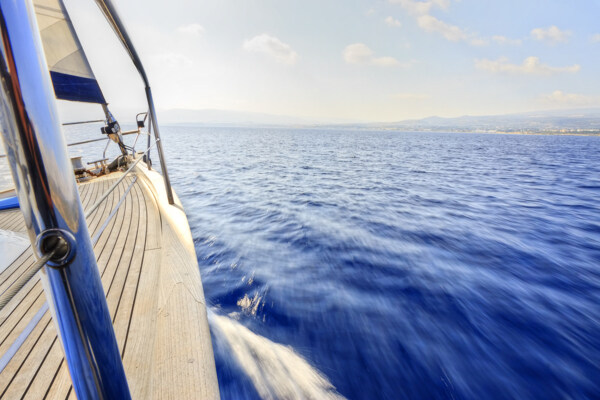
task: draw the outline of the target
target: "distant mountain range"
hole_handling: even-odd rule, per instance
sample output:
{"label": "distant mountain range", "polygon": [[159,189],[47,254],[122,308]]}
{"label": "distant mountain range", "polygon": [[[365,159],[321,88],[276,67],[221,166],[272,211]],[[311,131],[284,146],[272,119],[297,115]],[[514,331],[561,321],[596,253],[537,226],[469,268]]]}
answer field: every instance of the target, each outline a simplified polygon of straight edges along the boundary
{"label": "distant mountain range", "polygon": [[[524,131],[529,132],[561,132],[582,131],[600,133],[600,108],[553,110],[500,115],[447,117],[433,116],[421,119],[402,120],[394,122],[368,122],[296,117],[260,113],[206,109],[199,110],[187,109],[164,109],[158,111],[159,123],[168,124],[240,126],[282,126],[334,128],[344,127],[350,129],[378,129],[428,131],[473,131],[496,132]],[[61,117],[65,122],[103,118],[97,107],[82,110],[79,103],[61,102]],[[140,111],[132,109],[118,109],[115,114],[125,124]]]}
{"label": "distant mountain range", "polygon": [[406,120],[392,123],[372,124],[365,124],[365,126],[375,126],[387,128],[442,131],[440,130],[461,131],[467,130],[484,131],[574,131],[580,130],[589,131],[600,131],[600,108],[588,109],[553,110],[502,115],[478,116],[464,116],[452,118],[432,117],[415,120]]}
{"label": "distant mountain range", "polygon": [[465,116],[450,118],[434,116],[421,119],[405,120],[395,122],[365,123],[350,121],[326,121],[315,119],[274,115],[248,112],[217,110],[193,110],[179,109],[163,110],[159,112],[160,122],[170,124],[193,124],[250,126],[254,125],[265,126],[296,126],[343,127],[359,129],[387,129],[429,131],[526,131],[534,132],[587,131],[600,131],[600,107],[591,109],[577,109],[542,111],[502,115],[476,116]]}

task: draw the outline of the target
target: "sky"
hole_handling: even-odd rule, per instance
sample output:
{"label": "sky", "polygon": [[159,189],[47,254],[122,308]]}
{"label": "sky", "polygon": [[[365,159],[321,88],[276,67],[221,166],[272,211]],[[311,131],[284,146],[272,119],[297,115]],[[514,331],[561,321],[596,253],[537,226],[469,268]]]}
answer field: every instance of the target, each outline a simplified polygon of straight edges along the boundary
{"label": "sky", "polygon": [[[325,122],[387,122],[431,116],[489,115],[554,109],[600,107],[600,0],[427,0],[387,0],[373,1],[351,0],[127,0],[117,2],[117,6],[146,67],[159,109],[212,109],[251,112],[307,118]],[[105,95],[114,110],[144,109],[144,95],[139,78],[93,1],[64,0]]]}

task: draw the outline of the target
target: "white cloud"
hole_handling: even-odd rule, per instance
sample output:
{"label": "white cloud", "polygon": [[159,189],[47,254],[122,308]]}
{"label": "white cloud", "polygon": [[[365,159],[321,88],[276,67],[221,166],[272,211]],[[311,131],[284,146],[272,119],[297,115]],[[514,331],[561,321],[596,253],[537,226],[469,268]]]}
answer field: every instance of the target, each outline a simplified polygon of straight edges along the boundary
{"label": "white cloud", "polygon": [[398,60],[392,57],[386,56],[384,57],[374,58],[371,60],[371,64],[373,65],[385,67],[400,66],[401,64]]}
{"label": "white cloud", "polygon": [[489,40],[484,38],[474,37],[473,37],[467,42],[473,46],[485,46],[489,45]]}
{"label": "white cloud", "polygon": [[244,41],[243,47],[245,51],[252,52],[263,53],[273,58],[277,62],[290,65],[295,64],[298,58],[298,54],[291,48],[291,46],[283,42],[279,39],[266,34],[262,34]]}
{"label": "white cloud", "polygon": [[552,44],[561,43],[567,43],[568,39],[572,34],[570,31],[562,30],[556,26],[552,26],[547,28],[537,28],[532,30],[531,34],[534,39],[547,42]]}
{"label": "white cloud", "polygon": [[204,33],[204,29],[200,24],[194,23],[195,24],[184,25],[177,28],[177,31],[180,33],[192,36],[200,36]]}
{"label": "white cloud", "polygon": [[401,22],[391,16],[389,16],[384,20],[387,25],[391,27],[401,27]]}
{"label": "white cloud", "polygon": [[430,0],[426,1],[408,0],[387,0],[391,3],[398,4],[416,19],[418,26],[425,31],[429,33],[438,33],[448,40],[455,42],[464,41],[474,46],[483,46],[489,44],[488,39],[482,38],[476,34],[470,33],[459,27],[445,22],[430,14],[431,10],[435,8],[439,8],[444,10],[448,8],[450,4],[450,0]]}
{"label": "white cloud", "polygon": [[342,53],[345,61],[350,64],[374,65],[384,67],[394,67],[396,66],[407,67],[413,63],[402,63],[396,59],[388,56],[380,57],[374,57],[374,52],[366,45],[362,43],[354,43],[346,47]]}
{"label": "white cloud", "polygon": [[593,43],[600,43],[600,33],[596,34],[595,34],[590,37],[590,41]]}
{"label": "white cloud", "polygon": [[364,44],[360,43],[356,43],[347,46],[344,50],[343,53],[344,60],[348,63],[353,64],[367,64],[372,60],[373,56],[373,51],[369,47]]}
{"label": "white cloud", "polygon": [[590,105],[599,103],[599,98],[580,94],[566,93],[560,90],[556,90],[550,94],[541,96],[541,98],[544,103],[565,106],[579,106]]}
{"label": "white cloud", "polygon": [[493,41],[500,45],[512,45],[517,46],[522,44],[522,40],[518,39],[511,39],[501,35],[496,35],[492,37]]}
{"label": "white cloud", "polygon": [[414,15],[422,15],[429,14],[432,8],[437,7],[444,9],[448,9],[450,2],[449,0],[430,0],[426,1],[408,0],[389,0],[390,3],[395,4],[399,4],[410,13]]}
{"label": "white cloud", "polygon": [[437,32],[443,35],[447,40],[454,41],[458,41],[467,39],[467,34],[460,28],[456,26],[448,24],[430,15],[422,15],[417,18],[418,25],[427,32]]}
{"label": "white cloud", "polygon": [[558,73],[575,73],[580,70],[580,66],[576,64],[571,66],[563,67],[552,67],[541,63],[538,57],[534,57],[532,56],[525,59],[521,65],[513,64],[509,63],[506,58],[501,58],[495,61],[486,59],[475,60],[475,64],[476,68],[486,71],[494,73],[528,74],[529,75],[550,75]]}

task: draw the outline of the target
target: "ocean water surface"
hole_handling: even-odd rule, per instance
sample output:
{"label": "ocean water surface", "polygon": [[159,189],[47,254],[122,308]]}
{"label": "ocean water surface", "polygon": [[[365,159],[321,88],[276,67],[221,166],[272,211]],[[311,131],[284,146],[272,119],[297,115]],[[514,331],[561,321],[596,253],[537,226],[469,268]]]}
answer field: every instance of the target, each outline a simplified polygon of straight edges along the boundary
{"label": "ocean water surface", "polygon": [[222,398],[475,399],[600,399],[600,143],[598,137],[420,133],[379,131],[165,127],[163,132],[172,181],[186,209],[193,234],[208,304]]}
{"label": "ocean water surface", "polygon": [[[165,126],[162,133],[172,182],[186,209],[195,243],[207,300],[221,394],[224,399],[591,399],[600,398],[600,144],[598,137],[505,135],[309,129],[258,129]],[[69,141],[82,140],[75,128],[68,130]]]}

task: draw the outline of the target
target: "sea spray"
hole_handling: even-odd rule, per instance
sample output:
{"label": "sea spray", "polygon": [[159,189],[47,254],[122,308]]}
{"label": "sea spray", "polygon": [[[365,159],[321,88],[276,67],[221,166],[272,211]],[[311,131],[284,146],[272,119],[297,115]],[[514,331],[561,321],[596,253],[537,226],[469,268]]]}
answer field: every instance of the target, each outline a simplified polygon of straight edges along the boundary
{"label": "sea spray", "polygon": [[260,397],[264,399],[294,399],[341,400],[345,398],[338,394],[333,386],[323,374],[311,365],[291,348],[271,341],[253,332],[238,322],[231,318],[219,315],[214,310],[209,310],[208,317],[217,349],[225,349],[251,381]]}

